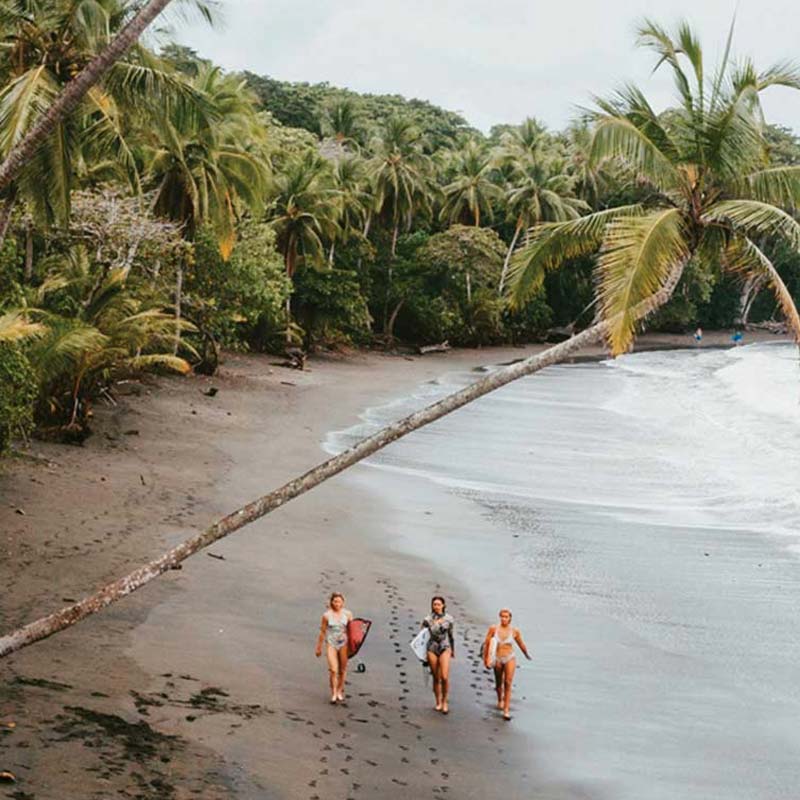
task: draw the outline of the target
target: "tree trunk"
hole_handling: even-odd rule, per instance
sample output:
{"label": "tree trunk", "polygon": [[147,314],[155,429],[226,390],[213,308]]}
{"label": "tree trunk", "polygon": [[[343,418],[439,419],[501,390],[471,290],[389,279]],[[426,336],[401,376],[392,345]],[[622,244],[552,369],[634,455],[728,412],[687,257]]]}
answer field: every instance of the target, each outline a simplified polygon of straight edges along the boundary
{"label": "tree trunk", "polygon": [[472,301],[471,278],[470,271],[466,271],[466,294],[467,302],[471,307]]}
{"label": "tree trunk", "polygon": [[764,282],[762,276],[753,276],[748,279],[744,283],[740,297],[739,312],[737,321],[737,325],[746,326],[752,306],[760,291]]}
{"label": "tree trunk", "polygon": [[[603,339],[609,332],[610,322],[602,321],[565,341],[529,358],[501,368],[452,394],[383,428],[342,453],[329,459],[271,492],[242,507],[148,563],[72,605],[39,619],[0,638],[0,658],[73,625],[141,587],[202,549],[267,514],[404,436],[521,377],[530,375],[564,360],[588,345]],[[631,312],[636,319],[641,319],[668,301],[682,274],[686,260],[675,265],[664,286],[648,299],[638,304]]]}
{"label": "tree trunk", "polygon": [[173,353],[177,355],[180,346],[181,334],[182,303],[183,267],[183,260],[179,258],[176,271],[175,294],[175,310],[174,314],[175,320],[175,340],[173,349]]}
{"label": "tree trunk", "polygon": [[392,234],[391,247],[391,254],[387,272],[387,282],[384,303],[383,326],[385,335],[389,327],[389,306],[393,281],[393,263],[396,256],[396,248],[399,231],[399,223],[395,223]]}
{"label": "tree trunk", "polygon": [[170,0],[150,0],[123,28],[108,46],[97,56],[72,80],[65,87],[47,111],[34,125],[17,145],[13,147],[0,167],[0,191],[4,190],[15,178],[39,147],[58,125],[76,109],[87,92],[105,76],[111,66],[133,45],[148,26],[169,4]]}
{"label": "tree trunk", "polygon": [[387,323],[385,333],[389,341],[393,340],[393,329],[398,315],[407,298],[403,297],[398,303],[392,312]]}
{"label": "tree trunk", "polygon": [[498,294],[502,296],[504,287],[511,258],[517,242],[520,233],[522,229],[522,225],[518,222],[504,262],[499,283]]}
{"label": "tree trunk", "polygon": [[335,241],[332,241],[331,246],[329,251],[328,264],[329,269],[332,269],[334,264],[335,245]]}
{"label": "tree trunk", "polygon": [[6,198],[0,210],[0,249],[2,249],[10,224],[16,199],[16,193],[14,192]]}
{"label": "tree trunk", "polygon": [[[371,212],[368,212],[367,214],[363,231],[363,235],[364,239],[368,241],[368,236],[371,224],[372,218]],[[360,254],[357,263],[357,270],[360,272],[362,264],[362,258]]]}

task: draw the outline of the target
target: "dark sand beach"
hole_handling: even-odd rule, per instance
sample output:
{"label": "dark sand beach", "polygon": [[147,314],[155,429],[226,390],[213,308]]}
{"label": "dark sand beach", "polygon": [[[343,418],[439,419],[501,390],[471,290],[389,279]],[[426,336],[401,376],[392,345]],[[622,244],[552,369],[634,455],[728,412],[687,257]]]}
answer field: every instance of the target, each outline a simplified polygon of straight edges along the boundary
{"label": "dark sand beach", "polygon": [[[606,762],[597,759],[596,743],[571,703],[584,702],[629,662],[611,658],[612,671],[593,679],[570,666],[588,651],[594,664],[609,645],[631,654],[637,646],[606,619],[568,607],[546,586],[524,586],[518,576],[485,572],[486,527],[502,531],[494,550],[502,555],[514,545],[515,529],[489,510],[419,480],[357,467],[215,546],[175,571],[94,618],[3,661],[0,703],[0,767],[18,776],[0,795],[25,800],[68,798],[408,798],[615,798],[614,774],[658,763],[605,735]],[[6,631],[80,596],[322,459],[326,433],[353,425],[362,409],[385,403],[448,371],[501,362],[533,351],[509,348],[408,358],[370,354],[312,360],[308,373],[270,367],[268,358],[231,356],[219,377],[155,381],[111,409],[98,410],[95,434],[82,449],[33,444],[34,458],[9,461],[0,477],[3,586],[0,621]],[[547,660],[522,665],[518,677],[519,719],[504,724],[493,709],[493,690],[477,656],[498,588],[505,580],[530,621],[524,629],[534,652],[546,648]],[[362,657],[366,672],[351,672],[347,706],[327,705],[325,665],[313,657],[314,638],[326,595],[334,588],[345,592],[349,609],[375,622]],[[450,716],[434,714],[431,693],[407,646],[432,593],[445,592],[459,625]],[[616,698],[635,720],[651,686]],[[686,338],[656,337],[643,340],[644,347],[685,344]],[[559,691],[559,673],[583,684],[581,693]],[[590,743],[593,763],[569,770],[569,739],[577,766]],[[212,384],[220,390],[214,398],[202,394]],[[722,334],[703,343],[727,344]]]}

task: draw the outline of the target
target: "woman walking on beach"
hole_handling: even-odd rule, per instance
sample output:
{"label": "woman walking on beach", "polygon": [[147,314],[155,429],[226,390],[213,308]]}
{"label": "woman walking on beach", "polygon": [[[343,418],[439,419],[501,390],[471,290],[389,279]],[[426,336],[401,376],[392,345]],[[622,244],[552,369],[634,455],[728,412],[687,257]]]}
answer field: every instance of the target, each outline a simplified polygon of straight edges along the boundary
{"label": "woman walking on beach", "polygon": [[483,647],[484,661],[486,668],[493,668],[497,695],[497,708],[503,711],[503,719],[510,720],[510,705],[512,685],[516,666],[516,662],[513,645],[515,641],[527,659],[531,659],[519,629],[511,626],[512,614],[507,608],[499,611],[499,624],[489,627]]}
{"label": "woman walking on beach", "polygon": [[435,699],[435,710],[445,714],[449,713],[448,699],[450,662],[455,656],[454,625],[453,617],[446,612],[446,600],[440,596],[434,596],[431,602],[431,612],[423,619],[422,627],[428,629],[430,636],[427,646],[427,661],[433,677],[433,688]]}
{"label": "woman walking on beach", "polygon": [[345,598],[341,593],[335,592],[330,596],[328,608],[322,616],[320,630],[315,653],[318,658],[322,655],[324,645],[328,664],[331,695],[330,703],[343,702],[345,698],[344,690],[348,657],[348,624],[352,619],[352,613],[344,608]]}

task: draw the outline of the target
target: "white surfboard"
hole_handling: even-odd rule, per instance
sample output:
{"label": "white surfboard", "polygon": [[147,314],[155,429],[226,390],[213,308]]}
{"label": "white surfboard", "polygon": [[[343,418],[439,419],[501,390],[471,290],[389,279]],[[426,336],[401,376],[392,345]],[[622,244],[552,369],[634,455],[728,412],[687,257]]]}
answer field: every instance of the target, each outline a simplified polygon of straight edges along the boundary
{"label": "white surfboard", "polygon": [[430,630],[426,627],[420,630],[419,632],[410,643],[410,647],[418,659],[423,662],[427,661],[427,646],[430,639]]}

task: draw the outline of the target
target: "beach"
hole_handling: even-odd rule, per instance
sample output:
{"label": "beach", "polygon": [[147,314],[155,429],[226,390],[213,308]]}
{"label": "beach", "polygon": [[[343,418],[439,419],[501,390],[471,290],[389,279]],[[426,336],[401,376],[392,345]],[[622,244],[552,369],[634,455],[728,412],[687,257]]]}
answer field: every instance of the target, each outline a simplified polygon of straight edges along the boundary
{"label": "beach", "polygon": [[[790,674],[795,644],[790,623],[764,633],[777,608],[790,613],[795,557],[764,548],[763,541],[709,526],[701,542],[681,518],[655,538],[642,538],[642,520],[614,521],[616,551],[609,551],[609,528],[581,511],[573,495],[539,500],[530,508],[478,489],[494,473],[483,452],[459,451],[476,472],[448,487],[427,469],[434,462],[400,442],[376,466],[358,466],[195,557],[176,570],[83,624],[4,660],[0,724],[0,767],[17,775],[17,784],[0,789],[15,798],[259,798],[476,797],[598,798],[683,796],[787,798],[795,756],[796,693],[768,699],[747,683],[752,669],[765,696],[772,685],[789,692],[790,681],[772,682],[776,670]],[[34,458],[10,461],[0,479],[4,588],[0,619],[5,631],[63,605],[316,463],[356,426],[391,413],[399,399],[441,390],[443,374],[463,374],[535,352],[532,346],[413,356],[362,354],[312,359],[307,373],[274,366],[267,357],[229,356],[220,376],[132,385],[117,407],[98,410],[94,434],[81,449],[34,443]],[[737,562],[717,575],[719,607],[701,621],[708,631],[734,613],[748,632],[760,626],[769,646],[792,644],[744,664],[709,634],[707,656],[688,647],[688,610],[672,608],[659,626],[673,637],[657,641],[644,600],[657,572],[640,576],[626,609],[638,603],[640,624],[593,598],[635,575],[643,560],[625,559],[625,552],[649,553],[667,576],[653,596],[699,604],[704,593],[685,598],[680,581],[708,581],[710,563]],[[364,673],[351,671],[347,706],[328,706],[324,664],[312,655],[324,599],[332,590],[342,590],[353,613],[374,620],[363,654]],[[432,694],[407,646],[433,594],[442,592],[458,622],[451,714],[444,718],[432,710]],[[493,708],[494,690],[478,659],[479,646],[499,604],[512,604],[535,658],[519,665],[514,721],[505,724]],[[740,567],[758,558],[769,565],[772,603],[753,609]],[[685,346],[688,337],[644,337],[640,349]],[[430,427],[418,446],[438,450],[445,421]],[[687,571],[683,545],[697,548],[697,576]],[[725,345],[728,335],[706,335],[704,345]],[[565,461],[577,464],[585,453],[561,449]],[[738,699],[742,717],[730,711]]]}

